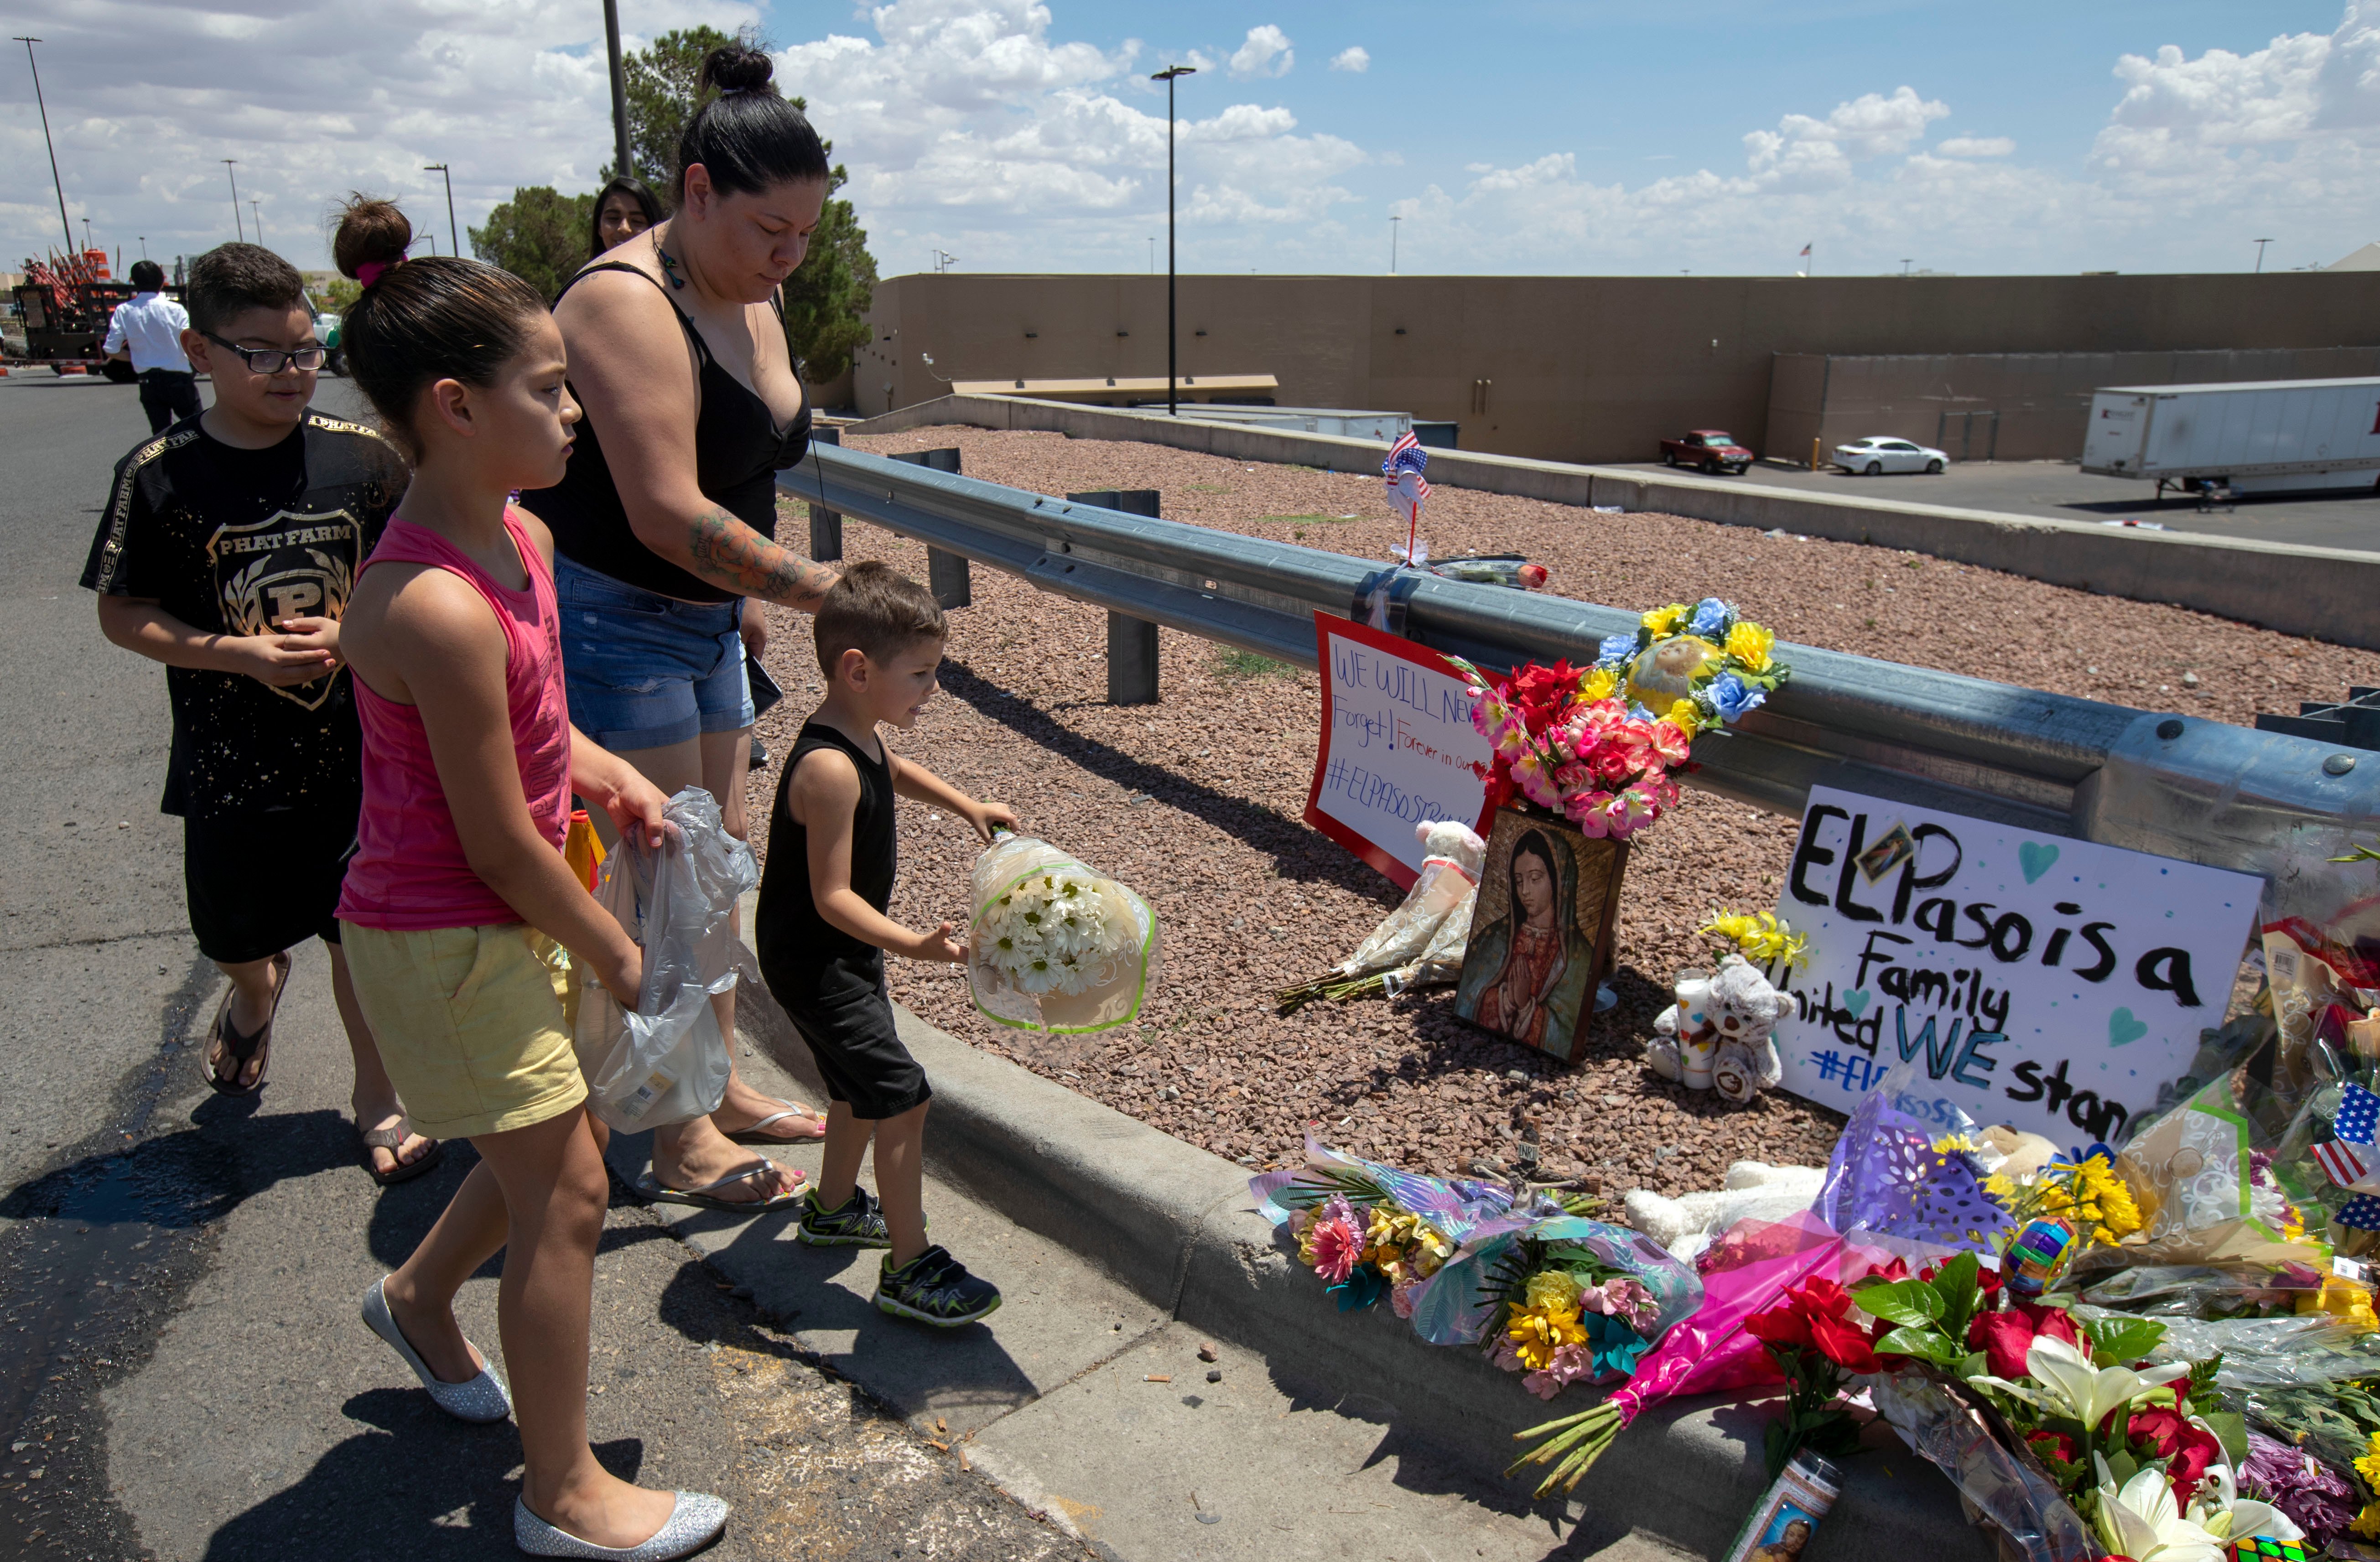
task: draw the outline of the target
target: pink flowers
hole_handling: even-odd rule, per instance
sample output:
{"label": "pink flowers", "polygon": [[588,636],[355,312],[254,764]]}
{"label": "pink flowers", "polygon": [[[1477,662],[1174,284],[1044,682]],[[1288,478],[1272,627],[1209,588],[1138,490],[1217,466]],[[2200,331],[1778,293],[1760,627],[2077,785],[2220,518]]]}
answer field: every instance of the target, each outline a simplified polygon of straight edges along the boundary
{"label": "pink flowers", "polygon": [[1343,1195],[1334,1195],[1318,1210],[1306,1213],[1307,1222],[1297,1231],[1302,1260],[1309,1265],[1318,1276],[1334,1285],[1346,1282],[1365,1250],[1365,1222]]}
{"label": "pink flowers", "polygon": [[1592,1350],[1585,1346],[1571,1344],[1559,1347],[1547,1369],[1526,1373],[1522,1381],[1524,1387],[1542,1400],[1550,1400],[1571,1383],[1581,1381],[1594,1383],[1599,1374],[1594,1363]]}
{"label": "pink flowers", "polygon": [[1495,759],[1486,772],[1490,805],[1500,805],[1518,794],[1542,809],[1567,817],[1590,836],[1624,839],[1654,823],[1679,797],[1670,769],[1688,764],[1693,733],[1690,717],[1660,716],[1615,697],[1616,679],[1608,669],[1524,664],[1506,683],[1490,680],[1473,666],[1456,662],[1472,679],[1474,728],[1495,743]]}

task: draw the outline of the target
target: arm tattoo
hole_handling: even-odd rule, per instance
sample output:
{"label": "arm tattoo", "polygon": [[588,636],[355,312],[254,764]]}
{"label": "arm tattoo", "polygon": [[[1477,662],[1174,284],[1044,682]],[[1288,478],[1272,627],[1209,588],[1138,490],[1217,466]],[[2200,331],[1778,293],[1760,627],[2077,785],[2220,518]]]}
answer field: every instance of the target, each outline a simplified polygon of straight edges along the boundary
{"label": "arm tattoo", "polygon": [[814,611],[839,575],[837,571],[795,553],[764,538],[739,518],[714,507],[691,523],[688,532],[688,558],[692,571],[723,588],[795,608]]}

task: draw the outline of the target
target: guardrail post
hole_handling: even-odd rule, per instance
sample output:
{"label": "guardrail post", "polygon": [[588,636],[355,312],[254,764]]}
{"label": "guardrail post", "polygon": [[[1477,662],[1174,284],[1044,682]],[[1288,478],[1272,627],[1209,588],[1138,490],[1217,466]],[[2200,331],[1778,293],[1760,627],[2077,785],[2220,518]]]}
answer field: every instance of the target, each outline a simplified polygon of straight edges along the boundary
{"label": "guardrail post", "polygon": [[[1157,624],[1111,610],[1107,612],[1107,672],[1109,703],[1120,705],[1158,703],[1160,699]],[[1160,490],[1102,490],[1067,495],[1070,503],[1093,505],[1152,518],[1160,518]]]}
{"label": "guardrail post", "polygon": [[[824,508],[815,500],[808,503],[809,520],[809,555],[814,561],[827,562],[840,561],[843,557],[842,515]],[[840,445],[840,428],[814,427],[811,437],[812,444]]]}
{"label": "guardrail post", "polygon": [[[928,546],[929,587],[939,604],[947,611],[971,606],[971,581],[968,560],[964,556]],[[961,472],[960,450],[953,447],[896,454],[891,458],[935,470],[955,474]]]}

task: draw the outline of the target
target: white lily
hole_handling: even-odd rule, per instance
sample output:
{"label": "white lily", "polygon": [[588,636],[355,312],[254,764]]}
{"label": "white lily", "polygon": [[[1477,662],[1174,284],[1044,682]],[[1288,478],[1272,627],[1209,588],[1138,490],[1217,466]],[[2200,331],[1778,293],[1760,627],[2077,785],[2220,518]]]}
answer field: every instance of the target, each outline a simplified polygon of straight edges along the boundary
{"label": "white lily", "polygon": [[2153,1466],[2140,1471],[2118,1492],[2104,1457],[2094,1456],[2099,1479],[2096,1526],[2098,1536],[2110,1553],[2132,1558],[2132,1562],[2225,1562],[2228,1549],[2222,1538],[2181,1514],[2165,1473]]}
{"label": "white lily", "polygon": [[2204,1485],[2187,1516],[2223,1544],[2257,1535],[2289,1543],[2304,1539],[2302,1529],[2277,1508],[2261,1500],[2238,1496],[2235,1474],[2227,1463],[2210,1465]]}
{"label": "white lily", "polygon": [[2026,1373],[2034,1384],[2022,1385],[1983,1374],[1967,1381],[2004,1391],[2058,1415],[2070,1416],[2091,1433],[2113,1411],[2129,1407],[2156,1389],[2191,1375],[2187,1363],[2156,1366],[2139,1372],[2124,1366],[2095,1368],[2087,1353],[2066,1342],[2046,1335],[2035,1336],[2026,1355]]}

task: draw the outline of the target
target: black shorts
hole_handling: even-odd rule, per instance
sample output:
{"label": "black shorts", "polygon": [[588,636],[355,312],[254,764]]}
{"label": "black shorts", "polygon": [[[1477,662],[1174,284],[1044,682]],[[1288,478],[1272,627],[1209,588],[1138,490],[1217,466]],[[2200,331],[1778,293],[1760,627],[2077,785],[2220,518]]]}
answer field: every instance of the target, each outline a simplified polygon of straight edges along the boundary
{"label": "black shorts", "polygon": [[202,954],[222,964],[238,964],[271,957],[315,936],[335,945],[340,939],[335,912],[348,859],[356,846],[355,817],[289,810],[185,818],[185,877],[190,924]]}
{"label": "black shorts", "polygon": [[932,1094],[922,1069],[899,1038],[880,958],[865,963],[836,960],[820,968],[766,974],[771,990],[812,1050],[831,1100],[846,1104],[857,1119],[882,1121],[928,1102]]}

